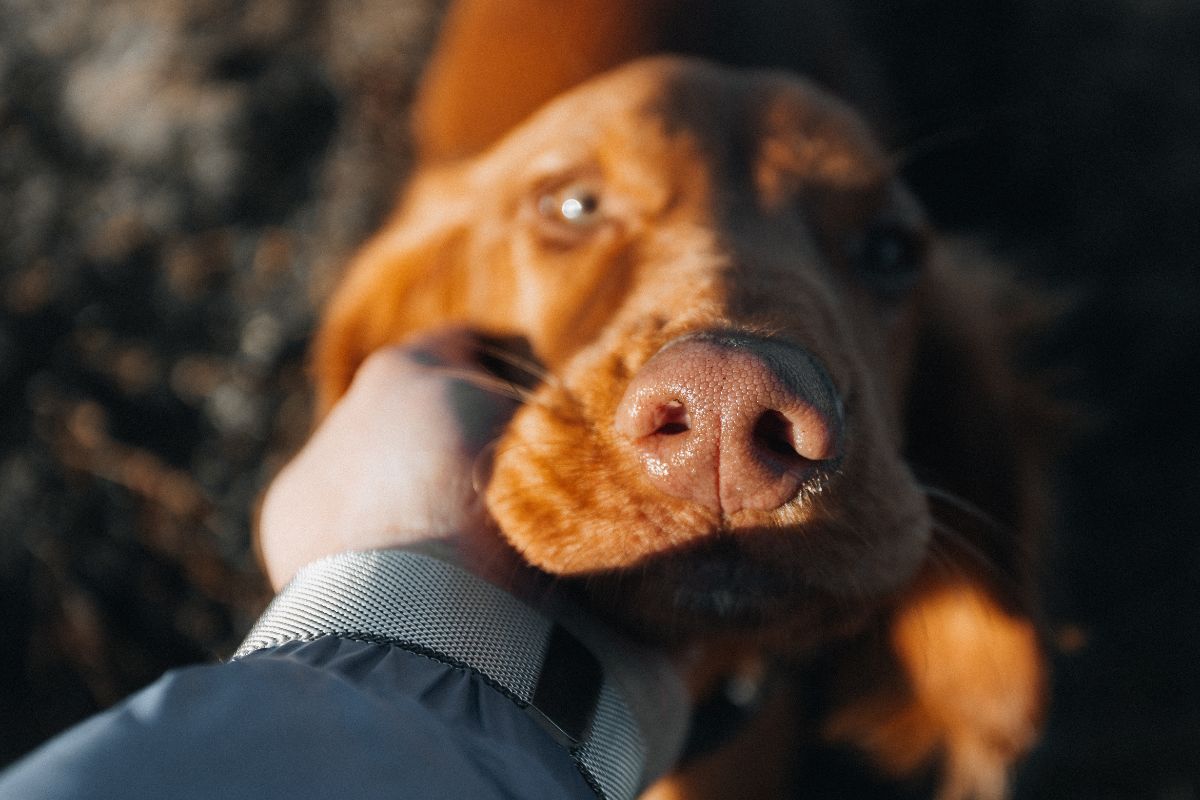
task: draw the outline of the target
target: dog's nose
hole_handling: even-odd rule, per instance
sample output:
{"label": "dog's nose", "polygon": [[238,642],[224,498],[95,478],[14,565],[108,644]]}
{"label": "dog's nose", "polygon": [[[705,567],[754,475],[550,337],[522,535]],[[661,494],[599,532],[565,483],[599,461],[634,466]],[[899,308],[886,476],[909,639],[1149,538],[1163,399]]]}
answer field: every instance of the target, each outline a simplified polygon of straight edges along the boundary
{"label": "dog's nose", "polygon": [[742,510],[772,510],[786,503],[819,474],[821,462],[833,462],[839,457],[841,420],[840,401],[824,369],[809,352],[784,343],[728,334],[693,334],[668,343],[634,375],[616,411],[615,430],[634,445],[648,479],[666,494],[693,501],[726,515]]}

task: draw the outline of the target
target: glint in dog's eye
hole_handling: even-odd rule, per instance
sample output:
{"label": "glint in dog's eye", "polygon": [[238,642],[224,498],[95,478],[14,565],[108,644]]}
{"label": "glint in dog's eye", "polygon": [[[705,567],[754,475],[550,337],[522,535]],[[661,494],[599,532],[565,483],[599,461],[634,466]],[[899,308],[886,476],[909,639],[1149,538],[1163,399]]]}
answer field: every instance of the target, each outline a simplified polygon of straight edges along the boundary
{"label": "glint in dog's eye", "polygon": [[601,200],[599,191],[591,184],[583,182],[576,182],[556,191],[542,195],[538,201],[538,212],[548,220],[579,228],[585,228],[599,221]]}
{"label": "glint in dog's eye", "polygon": [[926,241],[921,232],[892,223],[876,225],[864,233],[858,244],[855,262],[859,271],[875,290],[886,295],[899,295],[914,284],[924,262],[926,253]]}

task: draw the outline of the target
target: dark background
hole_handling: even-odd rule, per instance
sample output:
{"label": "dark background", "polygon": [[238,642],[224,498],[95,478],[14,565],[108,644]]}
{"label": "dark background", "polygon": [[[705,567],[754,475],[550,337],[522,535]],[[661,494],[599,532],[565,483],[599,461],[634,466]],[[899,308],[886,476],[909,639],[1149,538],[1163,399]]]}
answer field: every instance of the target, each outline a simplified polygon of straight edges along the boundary
{"label": "dark background", "polygon": [[[249,516],[261,484],[305,435],[309,408],[303,356],[314,313],[348,252],[380,221],[407,169],[405,110],[437,24],[441,3],[358,0],[289,3],[155,0],[0,1],[0,615],[0,765],[174,665],[228,655],[268,596],[249,549]],[[907,164],[905,171],[941,229],[977,237],[1035,283],[1073,300],[1060,322],[1033,342],[1029,357],[1081,411],[1082,432],[1055,472],[1060,503],[1043,584],[1062,647],[1054,669],[1055,700],[1046,741],[1021,773],[1024,798],[1200,798],[1200,414],[1196,414],[1200,331],[1200,4],[1178,0],[1042,0],[816,4],[752,0],[722,5],[705,50],[733,63],[785,65],[811,72],[862,107]]]}

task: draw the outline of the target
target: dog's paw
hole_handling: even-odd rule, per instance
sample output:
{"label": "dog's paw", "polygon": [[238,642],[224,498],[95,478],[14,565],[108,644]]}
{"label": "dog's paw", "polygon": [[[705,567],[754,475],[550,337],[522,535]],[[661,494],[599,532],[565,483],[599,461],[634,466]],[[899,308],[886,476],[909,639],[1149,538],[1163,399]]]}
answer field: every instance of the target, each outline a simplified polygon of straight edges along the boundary
{"label": "dog's paw", "polygon": [[1038,736],[1043,710],[1045,686],[1044,663],[1035,626],[1029,619],[1012,615],[998,605],[987,592],[972,583],[947,585],[923,594],[899,612],[892,630],[892,643],[915,702],[934,729],[942,764],[942,779],[939,800],[1000,800],[1007,797],[1011,767],[1030,749]]}
{"label": "dog's paw", "polygon": [[942,775],[936,800],[1004,800],[1010,796],[1010,779],[1012,766],[1024,751],[973,736],[956,737],[945,742],[942,754]]}
{"label": "dog's paw", "polygon": [[1009,796],[1011,769],[1036,741],[1043,712],[1045,679],[1042,654],[1032,621],[1005,612],[985,591],[971,584],[957,584],[920,592],[897,612],[890,631],[892,652],[900,673],[881,683],[884,687],[845,706],[826,723],[825,737],[864,750],[885,773],[904,779],[937,764],[940,777],[937,800],[1001,800]]}

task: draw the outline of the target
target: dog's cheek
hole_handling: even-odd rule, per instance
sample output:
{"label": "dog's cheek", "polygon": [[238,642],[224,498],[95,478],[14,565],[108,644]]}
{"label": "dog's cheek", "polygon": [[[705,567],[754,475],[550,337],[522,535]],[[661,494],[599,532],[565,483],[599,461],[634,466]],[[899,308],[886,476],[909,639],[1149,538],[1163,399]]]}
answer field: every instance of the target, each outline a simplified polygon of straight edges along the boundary
{"label": "dog's cheek", "polygon": [[[900,589],[912,579],[927,553],[931,536],[931,523],[926,501],[910,472],[894,452],[886,451],[864,456],[862,467],[854,476],[854,485],[845,487],[843,496],[836,501],[837,508],[828,516],[836,521],[836,533],[840,534],[841,544],[836,555],[842,558],[840,569],[846,577],[845,589],[876,598]],[[835,566],[834,575],[840,570]]]}
{"label": "dog's cheek", "polygon": [[598,529],[603,527],[605,511],[597,507],[596,489],[605,479],[602,468],[594,469],[589,477],[580,466],[595,460],[588,443],[577,431],[577,426],[568,425],[535,407],[526,407],[519,412],[498,444],[485,499],[490,513],[505,537],[528,563],[553,574],[571,574],[613,560],[616,543],[613,536],[604,536]]}
{"label": "dog's cheek", "polygon": [[909,584],[928,553],[932,525],[927,501],[915,477],[899,453],[897,436],[875,406],[878,401],[859,395],[848,409],[845,455],[834,471],[799,507],[785,506],[774,513],[774,528],[793,529],[788,559],[805,585],[850,607],[872,605]]}
{"label": "dog's cheek", "polygon": [[860,294],[853,298],[851,312],[848,317],[856,327],[856,340],[861,343],[859,356],[863,364],[862,373],[870,377],[872,385],[870,391],[874,394],[880,411],[899,435],[906,397],[910,385],[917,334],[918,310],[914,297],[888,303]]}
{"label": "dog's cheek", "polygon": [[551,402],[543,396],[519,412],[498,444],[485,499],[489,512],[510,544],[531,564],[555,575],[577,575],[629,567],[648,557],[686,543],[688,532],[708,530],[713,522],[701,508],[683,509],[644,486],[634,464],[628,464],[580,420],[546,408]]}

